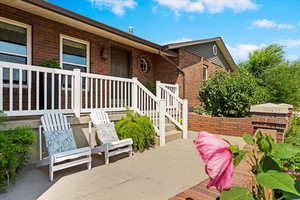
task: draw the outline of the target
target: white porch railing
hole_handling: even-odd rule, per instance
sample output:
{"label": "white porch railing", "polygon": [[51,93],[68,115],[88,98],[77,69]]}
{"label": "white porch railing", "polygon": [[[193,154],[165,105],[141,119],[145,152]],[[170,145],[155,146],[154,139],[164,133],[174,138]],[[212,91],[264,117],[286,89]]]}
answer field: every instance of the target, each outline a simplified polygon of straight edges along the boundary
{"label": "white porch railing", "polygon": [[127,109],[131,109],[138,113],[149,117],[153,124],[157,133],[160,137],[160,145],[165,145],[165,132],[166,100],[158,98],[143,86],[136,78],[128,79],[81,72],[77,69],[73,71],[12,63],[0,62],[0,110],[3,110],[7,116],[26,116],[41,115],[50,111],[59,110],[64,113],[74,114],[78,117],[83,114],[87,114],[94,109],[102,109],[108,111],[123,111]]}
{"label": "white porch railing", "polygon": [[167,118],[183,131],[183,138],[185,139],[187,138],[188,126],[188,101],[185,99],[181,99],[178,94],[178,85],[164,84],[157,80],[156,84],[156,88],[157,96],[162,99],[167,101],[166,102],[166,112],[165,114]]}

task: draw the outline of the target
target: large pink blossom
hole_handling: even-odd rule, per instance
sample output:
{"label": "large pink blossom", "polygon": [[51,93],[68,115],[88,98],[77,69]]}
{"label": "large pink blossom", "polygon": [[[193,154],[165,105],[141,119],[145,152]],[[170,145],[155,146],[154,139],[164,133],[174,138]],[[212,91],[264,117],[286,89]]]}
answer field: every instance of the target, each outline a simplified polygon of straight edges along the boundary
{"label": "large pink blossom", "polygon": [[205,164],[205,170],[210,179],[210,180],[207,186],[209,187],[214,186],[220,191],[222,191],[230,188],[232,183],[232,177],[233,167],[232,154],[229,149],[230,145],[223,140],[220,139],[213,135],[206,132],[200,132],[194,142],[199,153],[201,157]]}

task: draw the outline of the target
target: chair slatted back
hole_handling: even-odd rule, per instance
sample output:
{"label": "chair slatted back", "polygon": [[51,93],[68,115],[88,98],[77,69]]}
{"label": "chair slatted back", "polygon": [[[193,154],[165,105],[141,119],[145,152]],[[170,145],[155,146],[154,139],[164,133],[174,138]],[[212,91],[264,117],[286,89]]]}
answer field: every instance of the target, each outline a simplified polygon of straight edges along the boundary
{"label": "chair slatted back", "polygon": [[60,112],[50,112],[48,113],[43,115],[41,118],[42,125],[44,130],[48,131],[59,130],[67,130],[70,128],[67,119],[67,117]]}
{"label": "chair slatted back", "polygon": [[97,111],[92,111],[90,115],[90,117],[92,121],[93,124],[102,123],[110,123],[110,121],[107,113],[103,111],[99,110],[95,110]]}

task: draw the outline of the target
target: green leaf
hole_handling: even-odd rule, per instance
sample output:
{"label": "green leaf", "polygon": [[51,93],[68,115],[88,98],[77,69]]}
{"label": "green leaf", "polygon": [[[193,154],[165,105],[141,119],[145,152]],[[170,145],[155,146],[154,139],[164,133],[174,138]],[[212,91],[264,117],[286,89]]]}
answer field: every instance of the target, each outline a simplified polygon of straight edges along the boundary
{"label": "green leaf", "polygon": [[239,150],[239,151],[233,154],[233,162],[234,166],[237,166],[243,159],[247,152],[243,150]]}
{"label": "green leaf", "polygon": [[283,192],[283,196],[285,199],[286,200],[300,200],[300,196],[298,195],[292,194],[287,192]]}
{"label": "green leaf", "polygon": [[245,133],[243,136],[243,138],[246,143],[246,144],[253,145],[254,144],[254,140],[252,136],[249,134]]}
{"label": "green leaf", "polygon": [[232,153],[240,152],[239,151],[239,146],[237,145],[231,145],[229,148]]}
{"label": "green leaf", "polygon": [[220,200],[254,200],[254,199],[251,195],[247,188],[238,187],[234,187],[227,191],[224,191],[221,193]]}
{"label": "green leaf", "polygon": [[296,190],[295,186],[295,181],[289,174],[272,170],[266,172],[258,174],[256,177],[257,182],[261,185],[268,188],[273,189],[278,189],[284,191],[289,192],[293,194],[300,195],[298,191]]}
{"label": "green leaf", "polygon": [[260,162],[260,165],[263,172],[266,172],[270,170],[277,170],[277,171],[281,170],[281,169],[277,162],[270,157],[268,156],[266,156],[262,158]]}
{"label": "green leaf", "polygon": [[300,153],[300,149],[290,144],[286,143],[279,143],[274,145],[274,149],[272,153],[272,156],[278,159],[288,159],[293,157],[297,155],[296,154]]}

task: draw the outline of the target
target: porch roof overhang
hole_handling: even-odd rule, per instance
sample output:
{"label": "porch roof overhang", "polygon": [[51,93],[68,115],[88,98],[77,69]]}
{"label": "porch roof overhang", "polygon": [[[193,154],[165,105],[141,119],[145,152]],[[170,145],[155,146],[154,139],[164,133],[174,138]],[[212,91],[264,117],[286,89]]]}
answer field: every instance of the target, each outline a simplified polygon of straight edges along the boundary
{"label": "porch roof overhang", "polygon": [[218,47],[221,51],[225,58],[232,70],[233,71],[239,71],[239,69],[236,64],[230,53],[227,48],[222,38],[220,37],[215,37],[213,38],[206,39],[200,40],[196,40],[184,42],[168,44],[164,46],[164,49],[167,50],[173,50],[178,49],[184,47],[196,45],[200,44],[204,44],[212,42],[215,42]]}
{"label": "porch roof overhang", "polygon": [[27,12],[47,18],[51,20],[55,21],[86,31],[100,36],[122,44],[124,44],[142,50],[156,54],[163,54],[167,56],[177,57],[177,53],[167,50],[162,51],[164,46],[159,45],[136,36],[132,34],[128,33],[107,25],[94,20],[57,6],[42,0],[2,0],[1,3],[5,4],[12,7],[23,10]]}

